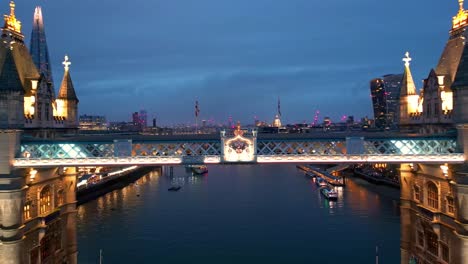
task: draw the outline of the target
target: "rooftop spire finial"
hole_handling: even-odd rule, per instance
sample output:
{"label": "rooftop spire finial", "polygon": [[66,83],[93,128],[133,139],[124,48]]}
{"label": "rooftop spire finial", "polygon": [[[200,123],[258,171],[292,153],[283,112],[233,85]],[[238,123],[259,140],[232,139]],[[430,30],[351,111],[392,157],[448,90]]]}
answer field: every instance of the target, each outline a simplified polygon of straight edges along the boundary
{"label": "rooftop spire finial", "polygon": [[404,63],[405,61],[405,66],[408,67],[410,66],[410,61],[412,61],[412,57],[411,59],[409,52],[407,52],[406,51],[405,56],[403,59]]}
{"label": "rooftop spire finial", "polygon": [[15,18],[15,5],[14,1],[10,1],[10,14],[8,15],[4,15],[5,24],[4,28],[14,31],[18,33],[21,33],[21,22]]}
{"label": "rooftop spire finial", "polygon": [[459,4],[459,10],[456,16],[453,17],[452,26],[452,30],[455,30],[460,28],[466,25],[468,21],[468,15],[466,10],[464,10],[464,0],[458,0]]}
{"label": "rooftop spire finial", "polygon": [[69,69],[70,64],[71,66],[71,61],[70,63],[68,55],[65,55],[64,60],[62,63],[64,65],[65,71],[68,71]]}
{"label": "rooftop spire finial", "polygon": [[14,9],[15,11],[15,5],[14,1],[10,1],[10,16],[15,17],[15,14]]}

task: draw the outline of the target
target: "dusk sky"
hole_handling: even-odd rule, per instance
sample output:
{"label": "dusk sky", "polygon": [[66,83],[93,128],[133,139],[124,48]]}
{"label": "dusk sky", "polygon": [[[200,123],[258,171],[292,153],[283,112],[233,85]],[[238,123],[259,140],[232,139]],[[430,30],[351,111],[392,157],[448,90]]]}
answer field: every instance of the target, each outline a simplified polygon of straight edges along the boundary
{"label": "dusk sky", "polygon": [[[253,123],[253,117],[271,122],[276,112],[277,98],[281,98],[282,119],[284,123],[312,122],[315,111],[320,109],[320,120],[327,115],[336,121],[341,115],[353,115],[357,118],[372,115],[369,86],[370,79],[386,74],[403,72],[402,57],[407,50],[411,55],[413,76],[420,89],[422,80],[437,63],[447,39],[452,17],[458,12],[458,2],[454,0],[336,0],[332,1],[300,0],[90,0],[32,1],[17,1],[17,16],[22,22],[28,48],[35,5],[42,6],[56,89],[59,87],[63,73],[62,63],[64,54],[68,54],[72,63],[71,73],[80,102],[79,107],[80,114],[105,115],[110,121],[131,120],[131,112],[146,108],[149,118],[156,114],[159,125],[194,122],[194,101],[199,99],[201,119],[212,119],[225,123],[229,116],[244,123]],[[9,8],[8,3],[3,1],[0,10],[7,15]]]}

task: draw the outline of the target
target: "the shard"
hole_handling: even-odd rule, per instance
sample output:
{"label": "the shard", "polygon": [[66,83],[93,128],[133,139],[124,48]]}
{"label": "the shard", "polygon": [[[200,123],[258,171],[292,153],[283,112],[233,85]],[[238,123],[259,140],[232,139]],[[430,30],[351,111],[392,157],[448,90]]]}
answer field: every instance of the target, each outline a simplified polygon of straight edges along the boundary
{"label": "the shard", "polygon": [[32,32],[31,37],[30,48],[30,52],[33,60],[41,75],[43,75],[49,84],[52,91],[54,91],[53,86],[53,82],[52,73],[49,56],[44,26],[42,14],[41,7],[36,7],[34,14]]}

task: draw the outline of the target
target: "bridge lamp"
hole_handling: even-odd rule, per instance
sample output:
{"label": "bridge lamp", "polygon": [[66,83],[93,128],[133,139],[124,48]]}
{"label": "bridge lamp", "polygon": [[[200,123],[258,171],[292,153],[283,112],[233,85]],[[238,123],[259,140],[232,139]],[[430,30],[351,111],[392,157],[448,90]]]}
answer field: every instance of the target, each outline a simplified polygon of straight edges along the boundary
{"label": "bridge lamp", "polygon": [[413,163],[409,163],[409,166],[412,172],[417,172],[417,165]]}
{"label": "bridge lamp", "polygon": [[440,168],[442,171],[443,176],[447,179],[448,179],[448,170],[449,168],[447,164],[443,164],[445,165],[441,165]]}
{"label": "bridge lamp", "polygon": [[31,184],[35,179],[37,172],[37,170],[33,169],[31,169],[29,173],[29,178]]}
{"label": "bridge lamp", "polygon": [[31,155],[31,153],[27,151],[26,150],[23,154],[23,157],[29,159]]}

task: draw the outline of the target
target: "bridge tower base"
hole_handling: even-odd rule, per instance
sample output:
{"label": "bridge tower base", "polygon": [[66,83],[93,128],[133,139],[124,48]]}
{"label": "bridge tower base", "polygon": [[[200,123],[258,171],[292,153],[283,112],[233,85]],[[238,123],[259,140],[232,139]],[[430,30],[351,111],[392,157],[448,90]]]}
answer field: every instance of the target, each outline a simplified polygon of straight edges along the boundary
{"label": "bridge tower base", "polygon": [[21,174],[22,170],[13,170],[11,163],[19,145],[19,138],[20,132],[12,130],[4,130],[0,132],[0,235],[0,254],[2,263],[9,264],[17,264],[22,263],[21,259],[23,254],[23,236],[24,232],[23,219],[23,205],[25,184],[23,175]]}

